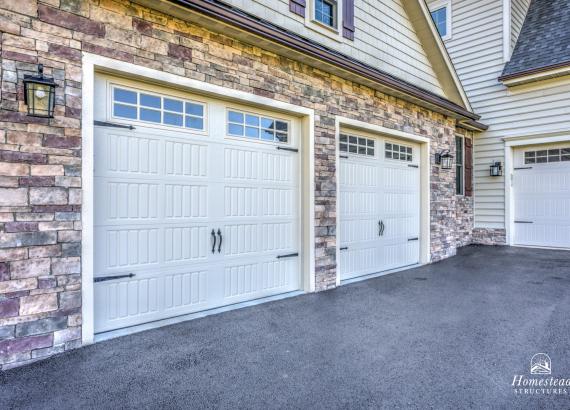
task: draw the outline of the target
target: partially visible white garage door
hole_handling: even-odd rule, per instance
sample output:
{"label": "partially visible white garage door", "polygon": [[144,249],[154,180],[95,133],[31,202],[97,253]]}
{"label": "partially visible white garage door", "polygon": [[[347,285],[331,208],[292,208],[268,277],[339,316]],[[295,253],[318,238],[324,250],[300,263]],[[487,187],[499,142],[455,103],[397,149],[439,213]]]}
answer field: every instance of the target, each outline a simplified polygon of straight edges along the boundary
{"label": "partially visible white garage door", "polygon": [[[96,82],[96,118],[113,124],[99,123],[95,130],[95,219],[94,223],[95,315],[95,332],[101,332],[296,290],[300,287],[299,177],[298,128],[295,119],[230,105],[219,100],[199,99],[166,89],[100,76]],[[134,125],[134,129],[115,127],[111,124]]]}
{"label": "partially visible white garage door", "polygon": [[515,162],[513,183],[514,197],[514,245],[570,248],[570,145],[561,146],[531,147],[519,149],[515,152]]}
{"label": "partially visible white garage door", "polygon": [[342,280],[394,269],[419,263],[420,255],[420,189],[419,148],[417,144],[355,133],[345,132],[340,136],[340,170],[339,174],[340,192],[339,204],[340,210],[340,244],[341,254],[340,267]]}

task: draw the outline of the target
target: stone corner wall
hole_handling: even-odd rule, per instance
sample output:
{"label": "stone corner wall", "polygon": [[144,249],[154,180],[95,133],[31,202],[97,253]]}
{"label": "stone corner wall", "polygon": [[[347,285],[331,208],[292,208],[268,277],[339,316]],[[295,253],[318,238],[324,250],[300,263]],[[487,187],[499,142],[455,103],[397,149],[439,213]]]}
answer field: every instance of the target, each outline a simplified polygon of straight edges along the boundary
{"label": "stone corner wall", "polygon": [[[81,268],[80,263],[81,213],[80,66],[81,53],[69,30],[34,20],[42,4],[29,0],[0,2],[1,59],[0,154],[0,368],[5,369],[26,363],[79,346],[81,342]],[[45,65],[45,74],[54,77],[57,84],[55,118],[50,120],[27,116],[23,100],[23,77],[27,74],[36,74],[39,62]]]}

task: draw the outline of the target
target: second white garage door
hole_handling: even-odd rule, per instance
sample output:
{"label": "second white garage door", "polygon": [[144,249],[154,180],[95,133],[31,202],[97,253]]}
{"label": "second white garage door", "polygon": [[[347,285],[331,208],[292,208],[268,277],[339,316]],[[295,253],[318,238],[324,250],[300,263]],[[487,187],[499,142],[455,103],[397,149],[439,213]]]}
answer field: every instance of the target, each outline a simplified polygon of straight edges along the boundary
{"label": "second white garage door", "polygon": [[135,82],[100,76],[96,81],[96,110],[95,155],[95,329],[97,333],[296,290],[300,287],[299,174],[298,127],[294,118],[227,104],[218,100],[197,98],[166,89],[144,86]]}
{"label": "second white garage door", "polygon": [[340,169],[339,173],[340,193],[339,203],[340,211],[340,241],[341,257],[340,262],[341,280],[348,279],[417,264],[420,258],[420,192],[419,145],[413,143],[346,132],[340,135]]}
{"label": "second white garage door", "polygon": [[565,248],[570,248],[570,145],[564,145],[538,146],[519,149],[515,154],[515,164],[513,182],[515,215],[514,220],[514,245]]}

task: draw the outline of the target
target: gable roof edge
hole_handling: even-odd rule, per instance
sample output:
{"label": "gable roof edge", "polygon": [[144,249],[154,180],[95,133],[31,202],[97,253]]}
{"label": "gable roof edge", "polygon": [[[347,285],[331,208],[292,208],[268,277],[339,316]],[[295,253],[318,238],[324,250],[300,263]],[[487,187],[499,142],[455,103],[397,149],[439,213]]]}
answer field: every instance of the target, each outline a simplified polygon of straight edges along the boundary
{"label": "gable roof edge", "polygon": [[433,21],[429,8],[424,0],[404,0],[402,3],[418,36],[426,53],[426,55],[448,99],[472,112],[473,111],[465,91],[449,55]]}

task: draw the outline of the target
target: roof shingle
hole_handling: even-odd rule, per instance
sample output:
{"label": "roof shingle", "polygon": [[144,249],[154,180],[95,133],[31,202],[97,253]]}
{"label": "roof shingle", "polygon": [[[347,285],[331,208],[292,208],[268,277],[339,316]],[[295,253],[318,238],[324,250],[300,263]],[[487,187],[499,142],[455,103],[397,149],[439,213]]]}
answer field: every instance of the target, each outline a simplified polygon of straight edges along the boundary
{"label": "roof shingle", "polygon": [[514,75],[533,70],[537,70],[566,63],[570,64],[570,0],[532,0],[518,39],[511,58],[503,70],[502,77]]}

